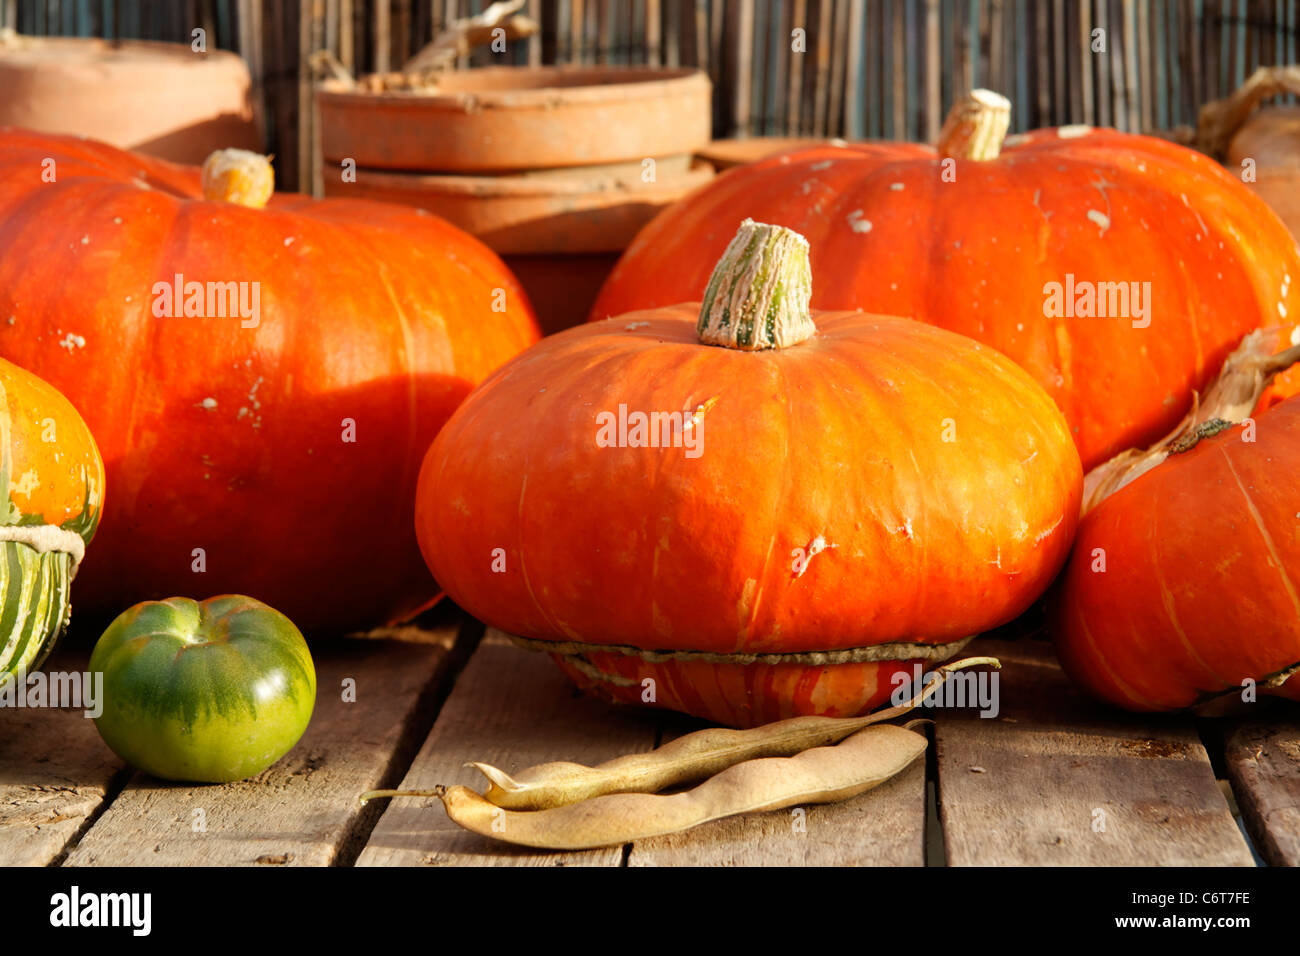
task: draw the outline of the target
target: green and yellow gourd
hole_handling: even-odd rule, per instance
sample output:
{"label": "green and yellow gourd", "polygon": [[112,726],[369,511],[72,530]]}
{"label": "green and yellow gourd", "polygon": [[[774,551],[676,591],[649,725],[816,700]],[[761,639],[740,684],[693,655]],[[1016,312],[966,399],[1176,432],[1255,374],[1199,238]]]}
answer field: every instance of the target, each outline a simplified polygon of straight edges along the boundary
{"label": "green and yellow gourd", "polygon": [[13,676],[39,668],[69,622],[71,582],[98,524],[104,493],[104,465],[91,433],[71,403],[51,385],[7,361],[0,360],[0,486],[6,490],[0,522],[0,687]]}

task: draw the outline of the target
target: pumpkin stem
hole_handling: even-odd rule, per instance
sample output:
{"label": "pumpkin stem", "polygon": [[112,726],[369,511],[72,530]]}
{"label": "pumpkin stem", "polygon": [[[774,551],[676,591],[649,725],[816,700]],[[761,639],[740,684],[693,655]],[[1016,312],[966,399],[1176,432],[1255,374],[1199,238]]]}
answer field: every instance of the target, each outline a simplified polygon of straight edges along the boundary
{"label": "pumpkin stem", "polygon": [[810,313],[811,279],[808,241],[791,229],[745,219],[719,260],[706,287],[697,327],[701,343],[742,350],[792,347],[813,335],[816,330]]}
{"label": "pumpkin stem", "polygon": [[1242,422],[1253,413],[1260,399],[1276,375],[1300,361],[1300,343],[1273,355],[1277,331],[1260,329],[1247,335],[1225,362],[1219,374],[1202,395],[1195,395],[1192,409],[1174,430],[1150,448],[1127,450],[1096,467],[1085,476],[1082,511],[1085,515],[1112,494],[1162,463],[1171,455],[1188,452],[1201,441]]}
{"label": "pumpkin stem", "polygon": [[269,157],[242,149],[225,149],[212,152],[201,167],[201,182],[204,199],[229,202],[252,208],[262,208],[267,204],[274,190],[274,172]]}
{"label": "pumpkin stem", "polygon": [[1004,96],[986,89],[976,89],[954,103],[945,120],[936,145],[937,152],[943,157],[985,161],[997,158],[1007,135],[1010,121],[1011,101]]}

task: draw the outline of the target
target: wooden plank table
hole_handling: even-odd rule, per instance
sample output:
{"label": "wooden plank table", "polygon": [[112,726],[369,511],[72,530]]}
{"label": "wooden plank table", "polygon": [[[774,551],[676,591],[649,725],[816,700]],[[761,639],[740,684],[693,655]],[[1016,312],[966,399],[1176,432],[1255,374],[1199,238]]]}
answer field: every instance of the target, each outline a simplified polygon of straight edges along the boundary
{"label": "wooden plank table", "polygon": [[[932,719],[928,756],[885,785],[844,803],[730,818],[677,835],[581,853],[543,853],[496,842],[456,828],[435,800],[357,801],[366,789],[483,782],[464,762],[481,759],[510,771],[557,758],[592,764],[657,745],[704,725],[681,715],[612,705],[576,691],[549,661],[445,606],[415,627],[315,645],[319,697],[311,728],[290,755],[252,781],[198,788],[162,783],[121,765],[79,711],[0,708],[0,865],[473,865],[506,866],[845,865],[1297,865],[1300,861],[1300,719],[1288,704],[1261,704],[1250,720],[1128,715],[1103,710],[1074,691],[1043,641],[979,639],[966,652],[1001,657],[997,716],[981,717],[972,709],[929,708],[919,715]],[[48,669],[85,669],[85,646],[60,651]],[[341,693],[348,678],[356,689],[354,702]]]}

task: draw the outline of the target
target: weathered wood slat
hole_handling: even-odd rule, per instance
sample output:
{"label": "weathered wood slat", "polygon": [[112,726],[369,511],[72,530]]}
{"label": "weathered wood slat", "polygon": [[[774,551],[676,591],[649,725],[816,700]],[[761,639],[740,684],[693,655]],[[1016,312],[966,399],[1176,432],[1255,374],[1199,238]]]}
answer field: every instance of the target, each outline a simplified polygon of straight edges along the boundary
{"label": "weathered wood slat", "polygon": [[[125,772],[123,763],[103,744],[91,720],[80,710],[0,708],[0,866],[44,866],[57,859],[74,837],[115,792],[114,779]],[[67,651],[59,649],[43,670],[85,672],[90,648],[80,647]]]}
{"label": "weathered wood slat", "polygon": [[[628,866],[924,866],[926,761],[924,755],[898,777],[846,802],[725,818],[681,833],[635,842],[628,858]],[[664,715],[663,744],[685,733],[711,725],[673,715]]]}
{"label": "weathered wood slat", "polygon": [[[358,795],[367,789],[387,785],[397,776],[424,729],[419,723],[457,632],[457,620],[419,635],[421,641],[351,639],[314,648],[318,687],[316,709],[306,734],[290,754],[253,780],[217,786],[170,785],[138,773],[70,853],[64,865],[328,865],[349,861],[378,809],[359,806]],[[355,681],[355,702],[343,701],[344,680]]]}
{"label": "weathered wood slat", "polygon": [[941,82],[942,60],[940,40],[941,33],[940,10],[938,0],[926,0],[925,9],[925,48],[926,52],[925,75],[925,125],[921,137],[927,142],[934,143],[938,138],[943,118]]}
{"label": "weathered wood slat", "polygon": [[1267,724],[1254,722],[1239,725],[1226,736],[1225,759],[1229,778],[1245,824],[1262,858],[1271,865],[1300,867],[1300,720],[1278,717]]}
{"label": "weathered wood slat", "polygon": [[786,114],[790,84],[795,82],[799,57],[792,52],[791,1],[786,0],[768,10],[771,56],[767,98],[770,105],[770,121],[763,129],[764,135],[779,135],[787,129],[788,118]]}
{"label": "weathered wood slat", "polygon": [[1035,80],[1037,113],[1032,120],[1023,124],[1023,128],[1043,127],[1052,125],[1053,120],[1052,107],[1053,103],[1051,86],[1052,44],[1051,39],[1053,35],[1049,30],[1050,4],[1031,2],[1028,6],[1028,15],[1033,27],[1033,48],[1038,54],[1030,60]]}
{"label": "weathered wood slat", "polygon": [[[567,760],[592,765],[623,754],[652,749],[657,735],[657,717],[651,712],[615,706],[578,693],[547,657],[515,647],[501,633],[489,630],[445,703],[430,734],[400,785],[404,789],[423,789],[459,783],[483,790],[483,776],[462,764],[471,760],[485,761],[511,773],[541,762]],[[621,847],[556,855],[513,846],[464,831],[449,820],[437,800],[394,799],[385,810],[358,861],[358,865],[492,865],[497,866],[622,865]]]}
{"label": "weathered wood slat", "polygon": [[[786,133],[791,136],[798,136],[804,129],[801,119],[803,96],[803,79],[808,58],[806,45],[798,52],[792,52],[787,80]],[[804,44],[807,42],[806,0],[790,0],[790,19],[787,24],[786,37],[793,46],[793,29],[805,30]]]}
{"label": "weathered wood slat", "polygon": [[891,77],[893,85],[892,98],[893,131],[892,136],[899,139],[908,139],[908,131],[906,105],[906,78],[908,61],[905,34],[906,8],[902,0],[894,0],[892,28],[893,72]]}
{"label": "weathered wood slat", "polygon": [[1142,117],[1142,125],[1141,132],[1147,132],[1153,129],[1155,125],[1156,98],[1154,57],[1150,53],[1152,47],[1153,25],[1153,15],[1149,4],[1138,4],[1139,23],[1138,28],[1138,41],[1141,45],[1141,59],[1142,81],[1141,85]]}
{"label": "weathered wood slat", "polygon": [[[954,101],[975,87],[975,76],[976,68],[973,61],[970,40],[971,35],[970,8],[967,3],[957,3],[955,11],[956,16],[955,35],[955,83],[953,93]],[[975,61],[979,57],[976,50]]]}
{"label": "weathered wood slat", "polygon": [[833,26],[831,28],[831,68],[826,123],[823,134],[829,137],[844,137],[845,66],[848,56],[848,42],[849,35],[847,23],[849,16],[848,0],[836,0],[831,10]]}
{"label": "weathered wood slat", "polygon": [[373,68],[375,72],[382,73],[387,72],[394,66],[401,66],[391,62],[391,8],[389,0],[381,0],[373,4],[374,32],[374,41]]}
{"label": "weathered wood slat", "polygon": [[755,71],[753,62],[754,44],[755,9],[752,0],[735,0],[727,7],[726,24],[729,62],[734,64],[732,94],[733,127],[732,136],[743,137],[752,136],[752,118],[754,78]]}
{"label": "weathered wood slat", "polygon": [[1253,865],[1251,854],[1232,817],[1197,734],[1188,718],[1131,716],[1108,711],[1082,698],[1062,673],[1049,646],[1035,642],[977,641],[966,649],[968,654],[990,654],[1002,658],[999,716],[981,719],[973,711],[935,710],[939,805],[949,865]]}
{"label": "weathered wood slat", "polygon": [[1052,124],[1059,125],[1080,121],[1073,99],[1074,92],[1079,89],[1079,84],[1069,82],[1068,78],[1074,75],[1070,70],[1067,37],[1069,25],[1065,0],[1052,0],[1052,31],[1053,54],[1049,71],[1052,79],[1054,113]]}

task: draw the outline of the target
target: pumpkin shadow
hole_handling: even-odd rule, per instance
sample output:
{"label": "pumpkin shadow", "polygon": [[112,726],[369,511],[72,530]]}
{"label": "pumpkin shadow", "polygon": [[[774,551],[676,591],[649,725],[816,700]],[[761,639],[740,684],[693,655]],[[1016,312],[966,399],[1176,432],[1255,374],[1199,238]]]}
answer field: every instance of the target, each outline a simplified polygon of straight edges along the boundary
{"label": "pumpkin shadow", "polygon": [[171,162],[199,166],[212,151],[214,142],[224,148],[244,149],[260,153],[265,151],[250,115],[227,112],[172,130],[165,134],[123,147]]}

